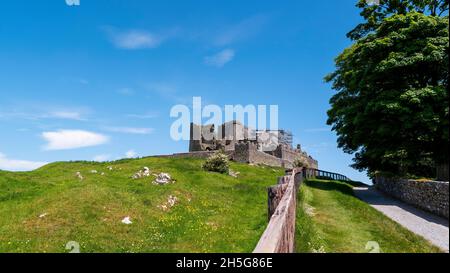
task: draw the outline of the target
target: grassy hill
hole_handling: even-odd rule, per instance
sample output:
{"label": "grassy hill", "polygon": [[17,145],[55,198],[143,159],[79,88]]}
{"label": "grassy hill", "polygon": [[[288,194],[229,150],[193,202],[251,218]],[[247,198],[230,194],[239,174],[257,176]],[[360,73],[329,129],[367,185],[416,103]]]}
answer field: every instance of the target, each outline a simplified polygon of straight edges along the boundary
{"label": "grassy hill", "polygon": [[[283,175],[283,169],[257,167],[232,163],[233,170],[241,173],[238,178],[220,174],[204,172],[201,168],[202,160],[192,159],[145,158],[107,163],[82,162],[54,163],[32,172],[14,173],[0,171],[0,252],[69,252],[65,248],[69,240],[80,243],[81,252],[251,252],[257,243],[267,224],[267,187],[275,183],[277,177]],[[149,167],[153,173],[167,172],[175,179],[176,183],[165,185],[152,184],[153,176],[135,180],[130,177],[144,167]],[[164,210],[161,205],[167,205],[169,196],[177,197],[177,204]],[[120,222],[126,217],[130,217],[132,224],[127,225]],[[78,171],[85,177],[82,181],[75,176]],[[98,173],[91,173],[94,169]]]}
{"label": "grassy hill", "polygon": [[296,244],[298,252],[305,252],[361,253],[372,251],[371,244],[367,245],[370,241],[378,243],[382,253],[417,253],[440,252],[438,248],[433,246],[424,239],[409,231],[354,196],[352,186],[357,184],[351,184],[342,182],[319,180],[311,180],[305,182],[301,187],[298,199]]}

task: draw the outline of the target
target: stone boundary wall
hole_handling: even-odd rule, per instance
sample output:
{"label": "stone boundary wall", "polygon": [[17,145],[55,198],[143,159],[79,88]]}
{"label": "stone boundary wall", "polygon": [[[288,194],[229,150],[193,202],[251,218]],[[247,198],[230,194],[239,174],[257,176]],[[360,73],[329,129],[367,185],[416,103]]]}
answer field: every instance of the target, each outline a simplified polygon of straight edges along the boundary
{"label": "stone boundary wall", "polygon": [[[160,155],[152,156],[150,157],[165,158],[207,158],[215,153],[215,151],[199,151],[199,152],[179,153],[168,155]],[[225,155],[226,154],[232,158],[234,154],[234,152],[232,151],[225,151]]]}
{"label": "stone boundary wall", "polygon": [[203,152],[196,152],[184,153],[180,153],[168,155],[159,155],[153,156],[151,157],[166,158],[206,158],[213,154],[213,152],[207,151]]}
{"label": "stone boundary wall", "polygon": [[276,167],[282,167],[284,162],[280,159],[266,153],[256,150],[250,150],[249,159],[250,163],[255,164],[261,164]]}
{"label": "stone boundary wall", "polygon": [[250,144],[248,143],[240,143],[235,145],[235,148],[233,156],[233,160],[237,162],[246,163],[251,163],[250,160]]}
{"label": "stone boundary wall", "polygon": [[282,163],[287,163],[286,166],[288,168],[292,168],[293,166],[292,162],[293,163],[297,158],[302,157],[306,160],[307,160],[309,164],[309,168],[316,169],[318,169],[318,161],[309,156],[305,153],[297,149],[295,149],[281,145],[279,146],[278,146],[276,150],[266,154],[269,154],[277,158],[281,159]]}
{"label": "stone boundary wall", "polygon": [[309,163],[309,168],[314,169],[319,169],[319,166],[318,161],[310,157],[307,157],[307,159]]}
{"label": "stone boundary wall", "polygon": [[261,164],[276,167],[283,167],[283,161],[279,158],[257,150],[256,145],[251,143],[237,143],[235,146],[235,150],[233,156],[233,160],[237,162],[253,164]]}
{"label": "stone boundary wall", "polygon": [[[269,190],[269,217],[272,209],[273,213],[266,229],[256,247],[253,253],[294,253],[295,251],[296,210],[298,189],[303,177],[302,169],[294,169],[291,175],[279,180],[280,185],[277,187],[271,187]],[[276,195],[271,198],[271,194],[275,194]],[[278,194],[282,194],[281,198]],[[273,210],[273,206],[277,208]]]}
{"label": "stone boundary wall", "polygon": [[[252,143],[235,143],[235,149],[226,151],[225,152],[231,159],[237,162],[251,164],[258,164],[276,167],[293,168],[294,155],[296,155],[294,150],[284,149],[279,149],[280,155],[282,158],[258,150],[256,145]],[[169,158],[207,158],[211,155],[217,151],[195,151],[197,152],[180,153],[169,155],[162,155],[152,156],[150,157]],[[318,164],[315,160],[309,157],[305,157],[310,163],[312,168],[316,168]]]}
{"label": "stone boundary wall", "polygon": [[391,196],[414,206],[446,218],[449,219],[449,182],[429,181],[419,181],[413,180],[376,177],[374,181],[375,188]]}
{"label": "stone boundary wall", "polygon": [[[225,155],[226,154],[233,160],[237,162],[251,164],[261,164],[269,166],[278,167],[282,167],[286,164],[280,159],[255,149],[254,150],[252,146],[248,146],[252,144],[236,144],[236,151],[225,151]],[[167,158],[200,158],[205,159],[214,154],[217,151],[200,151],[198,152],[180,153],[169,155],[160,155],[152,156],[150,157]],[[291,167],[290,165],[285,167]]]}

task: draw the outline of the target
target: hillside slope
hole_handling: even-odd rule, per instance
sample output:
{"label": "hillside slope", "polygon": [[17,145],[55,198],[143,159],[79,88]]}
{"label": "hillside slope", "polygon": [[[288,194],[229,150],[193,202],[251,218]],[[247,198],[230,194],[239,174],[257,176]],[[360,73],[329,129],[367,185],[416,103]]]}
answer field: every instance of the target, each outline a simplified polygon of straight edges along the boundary
{"label": "hillside slope", "polygon": [[[65,245],[72,240],[79,243],[81,252],[251,252],[258,241],[266,226],[267,193],[266,187],[275,183],[277,177],[283,175],[283,169],[257,167],[232,163],[232,169],[241,173],[238,178],[220,174],[204,172],[201,168],[202,159],[144,158],[106,163],[83,162],[53,163],[33,172],[15,173],[0,171],[0,252],[68,252]],[[152,184],[153,176],[134,180],[130,177],[144,167],[149,167],[153,173],[167,172],[177,181],[173,184],[161,185]],[[168,199],[171,195],[178,199],[173,207],[168,206]],[[132,224],[127,225],[121,222],[126,217],[130,217]],[[82,173],[83,181],[76,177],[77,172]],[[98,173],[91,173],[94,169]]]}
{"label": "hillside slope", "polygon": [[414,234],[364,202],[355,197],[351,184],[343,182],[319,180],[308,180],[302,186],[298,197],[296,241],[297,251],[305,253],[310,252],[355,253],[361,253],[378,250],[384,253],[418,253],[441,252],[438,248],[433,246],[423,238]]}

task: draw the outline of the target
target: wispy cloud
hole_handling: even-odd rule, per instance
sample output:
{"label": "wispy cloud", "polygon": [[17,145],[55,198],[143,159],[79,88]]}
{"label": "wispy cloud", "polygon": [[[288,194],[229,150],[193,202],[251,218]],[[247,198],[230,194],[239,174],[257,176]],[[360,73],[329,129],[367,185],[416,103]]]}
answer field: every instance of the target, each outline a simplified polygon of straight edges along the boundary
{"label": "wispy cloud", "polygon": [[135,134],[139,134],[146,135],[150,134],[155,130],[152,128],[145,128],[127,127],[105,127],[105,130],[112,132],[118,133]]}
{"label": "wispy cloud", "polygon": [[175,38],[179,38],[185,41],[196,41],[200,40],[219,47],[226,47],[253,37],[259,33],[269,21],[270,17],[266,14],[258,14],[248,17],[236,22],[224,25],[225,24],[210,26],[203,26],[199,29],[189,29],[177,27],[171,27],[160,30],[134,29],[122,29],[112,26],[102,26],[101,29],[107,36],[111,43],[116,47],[120,49],[130,50],[149,49],[157,48],[169,40]]}
{"label": "wispy cloud", "polygon": [[135,158],[137,157],[137,153],[133,150],[130,150],[126,152],[125,155],[126,158]]}
{"label": "wispy cloud", "polygon": [[241,21],[236,24],[223,28],[216,36],[213,43],[217,46],[227,46],[231,44],[242,40],[247,39],[255,35],[260,32],[263,27],[268,21],[269,17],[266,15],[259,14],[245,19]]}
{"label": "wispy cloud", "polygon": [[329,132],[331,131],[330,128],[324,127],[320,128],[315,128],[305,129],[304,132],[309,133],[325,132]]}
{"label": "wispy cloud", "polygon": [[24,160],[20,160],[12,159],[8,158],[5,154],[0,153],[0,169],[10,171],[28,171],[36,169],[48,164],[47,162],[39,162]]}
{"label": "wispy cloud", "polygon": [[110,33],[110,37],[115,46],[122,49],[128,49],[130,50],[135,49],[156,48],[162,43],[163,39],[154,34],[144,31],[131,30],[133,31],[118,32],[114,31]]}
{"label": "wispy cloud", "polygon": [[137,114],[128,114],[125,116],[129,118],[142,119],[153,119],[159,117],[159,114],[155,112],[147,112],[149,113]]}
{"label": "wispy cloud", "polygon": [[85,79],[79,79],[79,83],[84,85],[88,85],[89,83],[89,81]]}
{"label": "wispy cloud", "polygon": [[90,81],[87,79],[83,77],[71,76],[63,76],[59,78],[61,79],[60,80],[64,81],[64,83],[76,84],[81,85],[86,85],[90,84]]}
{"label": "wispy cloud", "polygon": [[128,96],[134,95],[135,93],[135,91],[133,89],[129,88],[122,88],[118,90],[117,89],[117,93],[121,95]]}
{"label": "wispy cloud", "polygon": [[164,99],[177,102],[178,103],[185,104],[189,102],[192,98],[182,94],[179,91],[176,85],[170,83],[164,82],[154,82],[149,84],[145,85],[145,88],[149,91],[156,94],[157,95]]}
{"label": "wispy cloud", "polygon": [[100,154],[102,155],[98,155],[94,156],[93,161],[99,162],[103,162],[107,161],[111,159],[111,155],[107,154]]}
{"label": "wispy cloud", "polygon": [[9,119],[7,120],[16,119],[32,120],[55,119],[73,120],[82,121],[87,121],[86,117],[90,111],[89,109],[84,107],[76,108],[57,106],[45,106],[33,104],[27,104],[14,107],[8,107],[11,109],[1,112],[0,113],[0,119]]}
{"label": "wispy cloud", "polygon": [[205,57],[203,62],[207,65],[216,67],[220,68],[231,61],[232,61],[235,55],[235,51],[231,49],[226,49],[214,55]]}
{"label": "wispy cloud", "polygon": [[130,30],[121,30],[114,27],[109,26],[103,28],[112,43],[118,48],[127,50],[150,49],[155,48],[159,46],[165,41],[170,38],[175,36],[178,31],[177,29],[171,29],[163,31],[158,33],[145,30],[132,29]]}
{"label": "wispy cloud", "polygon": [[308,152],[308,153],[317,155],[320,154],[325,153],[334,146],[331,143],[327,142],[320,142],[322,143],[317,143],[309,145],[302,147],[302,149]]}
{"label": "wispy cloud", "polygon": [[162,82],[158,82],[156,83],[152,83],[147,85],[148,89],[157,93],[161,95],[172,95],[176,94],[177,90],[177,88],[173,85],[166,83]]}
{"label": "wispy cloud", "polygon": [[61,119],[78,120],[86,120],[82,117],[82,113],[73,111],[56,111],[48,114],[47,118],[56,118]]}
{"label": "wispy cloud", "polygon": [[101,145],[106,143],[109,141],[109,137],[104,135],[92,132],[81,130],[58,130],[60,131],[46,132],[42,133],[42,138],[48,142],[44,147],[45,150],[65,150],[81,148]]}

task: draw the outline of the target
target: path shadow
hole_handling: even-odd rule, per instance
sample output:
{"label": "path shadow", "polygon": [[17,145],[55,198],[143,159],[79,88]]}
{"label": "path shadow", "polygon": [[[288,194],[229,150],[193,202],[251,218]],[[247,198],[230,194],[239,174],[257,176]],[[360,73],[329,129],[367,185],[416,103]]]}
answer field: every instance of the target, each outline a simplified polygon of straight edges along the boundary
{"label": "path shadow", "polygon": [[321,181],[313,180],[315,181],[307,180],[306,179],[305,183],[307,186],[312,188],[319,189],[325,191],[337,191],[347,195],[354,196],[353,190],[352,187],[343,183],[331,181]]}
{"label": "path shadow", "polygon": [[438,216],[409,204],[407,204],[388,195],[372,187],[357,187],[353,189],[355,196],[363,201],[368,203],[371,205],[396,206],[416,216],[424,219],[429,222],[444,226],[448,228],[449,226],[449,220],[443,217]]}

